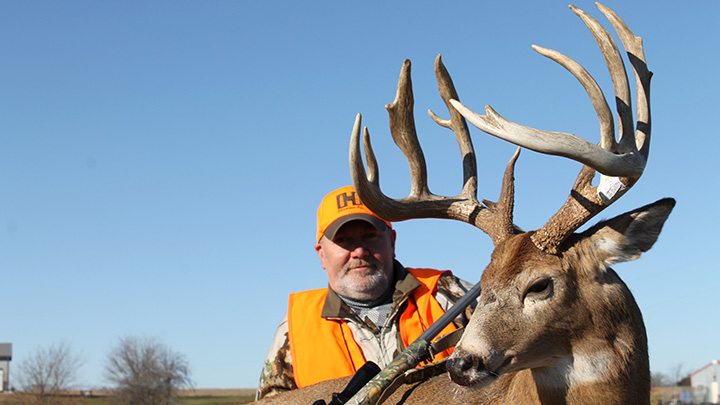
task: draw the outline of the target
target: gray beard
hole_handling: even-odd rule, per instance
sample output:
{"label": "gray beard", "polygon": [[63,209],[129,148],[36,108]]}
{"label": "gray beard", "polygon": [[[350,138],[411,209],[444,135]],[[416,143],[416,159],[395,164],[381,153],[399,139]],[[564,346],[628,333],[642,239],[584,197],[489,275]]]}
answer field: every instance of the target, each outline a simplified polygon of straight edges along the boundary
{"label": "gray beard", "polygon": [[342,276],[336,286],[338,291],[334,291],[338,294],[357,301],[371,301],[379,298],[390,288],[390,281],[387,276],[382,265],[373,261],[364,261],[364,265],[371,265],[374,271],[367,280],[361,285],[347,275],[351,266],[349,263],[341,271]]}
{"label": "gray beard", "polygon": [[358,300],[338,294],[338,295],[358,316],[363,321],[378,328],[383,328],[392,310],[393,304],[392,300],[394,288],[391,288],[391,283],[388,283],[386,291],[377,298],[369,300]]}

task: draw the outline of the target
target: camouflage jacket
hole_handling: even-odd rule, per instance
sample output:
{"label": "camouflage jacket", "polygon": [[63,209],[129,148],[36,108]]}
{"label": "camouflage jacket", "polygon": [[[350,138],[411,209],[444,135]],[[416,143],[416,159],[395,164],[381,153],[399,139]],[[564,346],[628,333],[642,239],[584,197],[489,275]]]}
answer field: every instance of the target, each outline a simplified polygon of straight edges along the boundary
{"label": "camouflage jacket", "polygon": [[[333,291],[329,290],[322,314],[332,314],[326,317],[341,319],[347,323],[366,360],[376,362],[382,369],[395,358],[405,348],[401,340],[398,323],[399,316],[405,308],[409,294],[422,284],[402,266],[399,262],[395,261],[395,290],[393,294],[393,310],[382,328],[362,321],[351,308]],[[287,315],[286,314],[276,331],[265,361],[256,395],[256,399],[297,388],[294,378],[293,367],[288,337]],[[447,272],[441,276],[438,282],[435,298],[443,309],[447,309],[470,289],[472,285]],[[473,306],[468,308],[453,321],[459,327],[466,325],[475,306]]]}

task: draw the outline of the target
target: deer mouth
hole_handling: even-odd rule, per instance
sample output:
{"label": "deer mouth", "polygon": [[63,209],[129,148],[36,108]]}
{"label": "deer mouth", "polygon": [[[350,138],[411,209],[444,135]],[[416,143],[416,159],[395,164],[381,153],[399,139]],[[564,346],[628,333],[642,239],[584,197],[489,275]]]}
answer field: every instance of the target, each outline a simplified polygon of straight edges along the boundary
{"label": "deer mouth", "polygon": [[447,364],[447,369],[452,381],[461,386],[476,388],[482,388],[494,382],[506,371],[506,367],[512,363],[513,357],[507,357],[495,367],[491,367],[478,356],[474,355],[466,355],[448,359]]}

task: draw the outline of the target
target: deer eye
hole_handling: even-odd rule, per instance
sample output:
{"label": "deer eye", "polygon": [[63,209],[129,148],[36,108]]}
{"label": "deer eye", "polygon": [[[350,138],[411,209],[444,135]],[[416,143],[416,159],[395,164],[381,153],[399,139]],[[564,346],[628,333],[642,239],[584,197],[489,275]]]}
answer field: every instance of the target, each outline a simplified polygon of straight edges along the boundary
{"label": "deer eye", "polygon": [[530,286],[526,291],[524,299],[530,298],[535,299],[544,299],[550,296],[553,291],[553,282],[551,278],[545,278],[537,281],[530,285]]}

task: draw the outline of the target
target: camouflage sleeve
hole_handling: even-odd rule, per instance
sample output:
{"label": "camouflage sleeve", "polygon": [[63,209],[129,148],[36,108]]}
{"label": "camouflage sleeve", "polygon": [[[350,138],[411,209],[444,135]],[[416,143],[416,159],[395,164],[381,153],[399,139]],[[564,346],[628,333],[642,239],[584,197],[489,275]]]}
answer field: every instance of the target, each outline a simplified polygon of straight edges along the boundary
{"label": "camouflage sleeve", "polygon": [[[437,290],[435,297],[443,309],[446,310],[456,302],[469,290],[473,287],[473,284],[463,280],[449,273],[445,273],[438,279]],[[459,315],[455,318],[454,322],[457,327],[463,327],[467,325],[477,303],[475,300],[471,305],[466,308],[464,312]]]}
{"label": "camouflage sleeve", "polygon": [[258,387],[256,394],[256,400],[266,397],[272,396],[281,392],[296,389],[291,355],[289,347],[287,314],[278,327],[271,345],[262,370]]}

